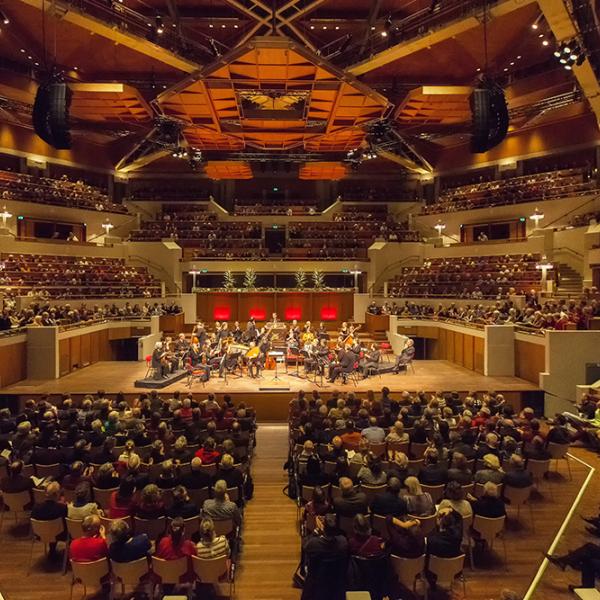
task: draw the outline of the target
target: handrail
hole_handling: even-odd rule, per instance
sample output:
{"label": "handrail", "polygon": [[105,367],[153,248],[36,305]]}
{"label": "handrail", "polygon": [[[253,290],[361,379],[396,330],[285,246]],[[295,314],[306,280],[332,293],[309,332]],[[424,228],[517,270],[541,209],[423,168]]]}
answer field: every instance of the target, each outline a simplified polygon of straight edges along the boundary
{"label": "handrail", "polygon": [[553,256],[556,256],[558,254],[565,253],[569,253],[573,255],[579,260],[583,261],[584,259],[584,255],[568,247],[558,247],[553,250]]}
{"label": "handrail", "polygon": [[594,197],[590,198],[580,205],[570,210],[552,221],[544,226],[545,229],[550,227],[559,220],[564,218],[570,215],[574,212],[578,210],[600,198],[600,195],[595,195]]}
{"label": "handrail", "polygon": [[163,267],[153,262],[142,256],[138,255],[129,255],[128,260],[136,260],[143,263],[147,266],[149,266],[161,272],[172,282],[173,286],[180,295],[182,292],[182,288],[180,287],[174,279],[172,275]]}
{"label": "handrail", "polygon": [[373,291],[377,288],[378,285],[381,285],[381,279],[387,276],[388,271],[392,269],[396,268],[405,263],[411,260],[420,260],[422,257],[419,255],[411,255],[406,257],[387,266],[379,275],[375,281],[370,287],[367,291],[371,297],[373,295]]}
{"label": "handrail", "polygon": [[[132,221],[137,221],[137,216],[133,214],[128,220],[123,223],[114,227],[112,231],[116,233],[116,232],[124,227],[129,225]],[[102,236],[106,235],[105,233],[101,233],[94,236],[93,236],[87,240],[87,243],[91,243],[92,241],[101,237]],[[112,233],[109,235],[113,235]]]}

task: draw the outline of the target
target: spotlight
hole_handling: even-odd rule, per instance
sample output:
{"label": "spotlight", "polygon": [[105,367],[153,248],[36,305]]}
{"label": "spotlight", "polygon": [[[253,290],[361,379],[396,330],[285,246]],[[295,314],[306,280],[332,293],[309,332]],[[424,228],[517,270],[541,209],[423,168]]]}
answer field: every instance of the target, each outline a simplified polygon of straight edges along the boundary
{"label": "spotlight", "polygon": [[4,25],[8,25],[10,22],[10,20],[6,13],[0,10],[0,19]]}
{"label": "spotlight", "polygon": [[572,70],[572,66],[568,64],[567,64],[563,66],[565,67],[564,68],[567,70]]}
{"label": "spotlight", "polygon": [[161,36],[164,32],[164,24],[161,16],[157,15],[155,19],[155,25],[156,33]]}
{"label": "spotlight", "polygon": [[539,27],[537,22],[534,22],[531,26],[532,29],[537,30],[538,28]]}
{"label": "spotlight", "polygon": [[548,46],[549,45],[549,41],[545,39],[542,41],[542,45],[544,46]]}
{"label": "spotlight", "polygon": [[569,45],[568,44],[563,47],[563,53],[565,54],[569,54],[571,53],[571,49]]}
{"label": "spotlight", "polygon": [[553,53],[556,58],[560,58],[561,54],[562,53],[558,50],[555,50],[554,53]]}
{"label": "spotlight", "polygon": [[388,32],[384,30],[384,31],[381,32],[381,36],[385,38],[388,36]]}

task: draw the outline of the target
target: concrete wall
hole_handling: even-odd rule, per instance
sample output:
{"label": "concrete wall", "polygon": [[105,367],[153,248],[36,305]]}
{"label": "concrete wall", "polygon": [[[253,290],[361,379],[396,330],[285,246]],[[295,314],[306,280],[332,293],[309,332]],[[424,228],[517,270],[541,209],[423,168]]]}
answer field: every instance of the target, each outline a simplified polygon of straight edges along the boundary
{"label": "concrete wall", "polygon": [[125,249],[126,254],[133,265],[146,266],[153,275],[165,283],[168,292],[172,293],[181,292],[181,263],[182,251],[180,246],[174,242],[170,241],[146,242],[136,242],[128,241],[123,244]]}

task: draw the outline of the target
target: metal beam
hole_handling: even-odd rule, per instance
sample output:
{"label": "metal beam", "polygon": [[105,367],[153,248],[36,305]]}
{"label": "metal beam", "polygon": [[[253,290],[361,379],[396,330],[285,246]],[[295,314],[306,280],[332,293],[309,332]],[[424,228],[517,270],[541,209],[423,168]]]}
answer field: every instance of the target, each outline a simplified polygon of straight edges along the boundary
{"label": "metal beam", "polygon": [[[432,31],[421,37],[401,42],[374,55],[369,58],[350,67],[348,71],[356,76],[361,75],[449,39],[479,27],[482,22],[474,15],[450,22],[436,30]],[[500,0],[497,4],[490,8],[488,12],[491,20],[508,14],[536,1],[537,0]],[[551,3],[563,0],[546,0]]]}
{"label": "metal beam", "polygon": [[361,56],[367,46],[367,45],[371,31],[371,29],[375,24],[378,18],[382,0],[376,0],[372,3],[368,18],[367,27],[364,34],[359,50]]}
{"label": "metal beam", "polygon": [[[542,12],[555,37],[559,41],[569,41],[578,37],[579,32],[563,0],[538,0],[539,5]],[[575,76],[582,91],[589,103],[596,117],[598,124],[600,128],[600,84],[589,61],[587,59],[581,66],[573,66],[572,71]]]}
{"label": "metal beam", "polygon": [[188,59],[181,57],[167,49],[153,43],[143,38],[124,31],[87,14],[77,11],[72,3],[68,3],[63,0],[56,0],[49,2],[42,0],[14,0],[42,11],[46,11],[48,15],[53,16],[57,9],[64,13],[60,18],[64,21],[82,28],[112,41],[116,44],[120,44],[128,48],[187,73],[191,73],[201,69],[200,65]]}

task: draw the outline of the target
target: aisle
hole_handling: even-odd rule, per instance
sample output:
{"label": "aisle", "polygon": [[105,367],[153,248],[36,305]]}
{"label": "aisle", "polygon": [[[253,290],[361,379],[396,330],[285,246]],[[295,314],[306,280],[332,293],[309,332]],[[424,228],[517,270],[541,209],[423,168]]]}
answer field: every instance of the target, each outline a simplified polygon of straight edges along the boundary
{"label": "aisle", "polygon": [[291,586],[292,575],[299,561],[299,537],[295,526],[296,518],[295,504],[283,495],[282,490],[288,478],[282,468],[287,456],[287,424],[259,424],[256,453],[253,463],[253,474],[255,486],[255,496],[246,507],[244,517],[243,549],[236,578],[236,600],[298,600],[301,592]]}

